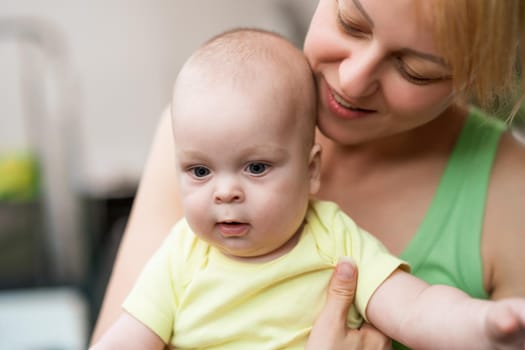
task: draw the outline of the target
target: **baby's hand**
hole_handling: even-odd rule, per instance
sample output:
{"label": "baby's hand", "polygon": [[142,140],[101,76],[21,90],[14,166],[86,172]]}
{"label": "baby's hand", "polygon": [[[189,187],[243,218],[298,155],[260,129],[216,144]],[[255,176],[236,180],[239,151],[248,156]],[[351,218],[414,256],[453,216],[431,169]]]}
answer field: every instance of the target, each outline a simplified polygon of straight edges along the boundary
{"label": "baby's hand", "polygon": [[494,302],[487,311],[485,326],[486,334],[494,349],[525,349],[525,299],[505,299]]}

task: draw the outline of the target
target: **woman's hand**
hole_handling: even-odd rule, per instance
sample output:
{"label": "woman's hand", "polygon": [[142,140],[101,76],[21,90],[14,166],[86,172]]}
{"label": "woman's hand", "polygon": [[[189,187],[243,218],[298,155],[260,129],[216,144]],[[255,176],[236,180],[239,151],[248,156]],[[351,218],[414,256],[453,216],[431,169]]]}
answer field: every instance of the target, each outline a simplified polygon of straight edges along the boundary
{"label": "woman's hand", "polygon": [[306,347],[307,350],[324,350],[379,349],[392,349],[391,340],[369,324],[365,324],[359,329],[352,329],[348,328],[346,323],[348,311],[354,300],[357,281],[357,268],[352,262],[346,259],[342,259],[338,263],[330,281],[327,293],[327,299],[324,307],[314,325]]}

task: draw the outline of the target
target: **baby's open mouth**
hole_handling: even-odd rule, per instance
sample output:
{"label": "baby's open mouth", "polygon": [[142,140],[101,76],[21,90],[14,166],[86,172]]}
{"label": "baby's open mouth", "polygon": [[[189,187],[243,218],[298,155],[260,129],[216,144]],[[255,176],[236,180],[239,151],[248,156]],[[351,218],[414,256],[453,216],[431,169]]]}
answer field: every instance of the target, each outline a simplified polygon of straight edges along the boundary
{"label": "baby's open mouth", "polygon": [[249,228],[249,224],[235,221],[225,221],[223,222],[218,222],[217,226],[222,235],[229,237],[239,237],[244,235],[248,232]]}

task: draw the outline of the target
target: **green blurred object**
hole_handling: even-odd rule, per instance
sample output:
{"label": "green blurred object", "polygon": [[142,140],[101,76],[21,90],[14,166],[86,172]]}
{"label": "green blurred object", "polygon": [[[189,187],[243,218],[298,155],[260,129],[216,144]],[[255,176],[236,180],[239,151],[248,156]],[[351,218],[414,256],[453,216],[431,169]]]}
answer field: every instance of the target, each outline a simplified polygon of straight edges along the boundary
{"label": "green blurred object", "polygon": [[40,186],[39,165],[36,157],[31,152],[14,152],[10,153],[0,153],[0,201],[16,202],[33,200],[38,197]]}
{"label": "green blurred object", "polygon": [[0,289],[11,288],[21,288],[36,285],[45,273],[44,255],[43,227],[40,196],[40,175],[39,164],[35,155],[28,151],[22,151],[12,152],[0,151]]}

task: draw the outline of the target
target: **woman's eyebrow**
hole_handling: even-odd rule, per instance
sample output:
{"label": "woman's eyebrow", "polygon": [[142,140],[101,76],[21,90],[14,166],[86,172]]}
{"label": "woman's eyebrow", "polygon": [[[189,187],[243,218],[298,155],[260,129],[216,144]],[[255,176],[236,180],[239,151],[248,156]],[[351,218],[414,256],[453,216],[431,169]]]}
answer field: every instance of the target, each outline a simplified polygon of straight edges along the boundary
{"label": "woman's eyebrow", "polygon": [[374,23],[370,17],[364,9],[362,5],[359,0],[352,0],[357,9],[361,12],[362,15],[369,24],[372,30],[374,27]]}

